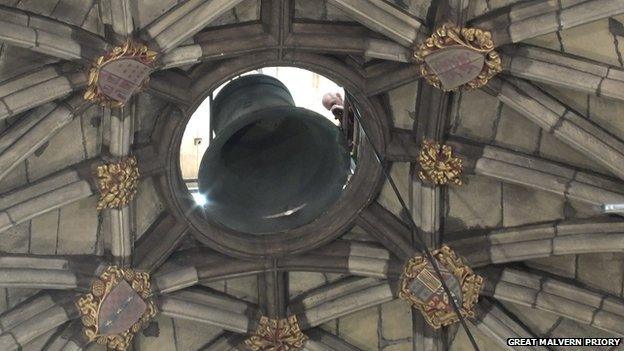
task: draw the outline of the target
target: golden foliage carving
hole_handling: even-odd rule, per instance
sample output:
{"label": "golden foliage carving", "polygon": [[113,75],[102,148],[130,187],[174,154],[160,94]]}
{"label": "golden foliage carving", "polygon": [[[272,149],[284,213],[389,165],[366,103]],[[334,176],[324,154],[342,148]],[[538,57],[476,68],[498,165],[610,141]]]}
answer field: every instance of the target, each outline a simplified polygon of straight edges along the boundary
{"label": "golden foliage carving", "polygon": [[97,185],[100,192],[100,199],[97,205],[97,210],[100,211],[106,208],[120,208],[126,205],[134,199],[137,191],[139,176],[138,164],[137,159],[133,156],[128,156],[115,163],[106,164],[98,166],[96,171],[98,179]]}
{"label": "golden foliage carving", "polygon": [[[154,302],[152,296],[148,273],[140,272],[136,272],[129,268],[123,268],[116,266],[108,266],[100,276],[93,281],[91,288],[91,292],[83,295],[75,302],[81,315],[81,319],[85,334],[89,340],[105,346],[110,349],[121,351],[126,350],[129,346],[135,334],[145,327],[156,315],[158,311]],[[98,332],[98,323],[100,310],[102,303],[108,295],[122,280],[126,281],[144,301],[147,307],[138,321],[122,333],[113,335],[100,335]]]}
{"label": "golden foliage carving", "polygon": [[[99,88],[98,83],[102,67],[111,62],[124,58],[130,58],[135,59],[144,64],[152,66],[156,60],[157,54],[155,51],[150,51],[146,44],[137,43],[127,40],[123,45],[114,47],[110,52],[99,57],[92,66],[88,75],[87,88],[83,96],[85,100],[97,103],[103,106],[117,108],[122,107],[125,103],[113,99],[104,94]],[[141,89],[147,86],[149,80],[149,76],[141,83]]]}
{"label": "golden foliage carving", "polygon": [[494,50],[495,45],[492,39],[491,32],[475,28],[460,28],[450,25],[444,25],[439,28],[417,48],[414,54],[414,59],[421,64],[421,75],[432,85],[443,90],[439,77],[434,73],[430,71],[426,64],[424,64],[425,57],[439,50],[458,45],[485,55],[485,63],[479,75],[469,82],[462,85],[469,89],[475,89],[486,85],[491,78],[502,71],[502,62],[499,54]]}
{"label": "golden foliage carving", "polygon": [[463,183],[460,177],[463,170],[463,163],[461,159],[453,155],[452,147],[447,145],[440,145],[439,143],[429,140],[425,140],[422,144],[418,159],[421,170],[419,176],[421,180],[431,182],[436,185],[445,185],[451,183],[457,185],[462,185]]}
{"label": "golden foliage carving", "polygon": [[252,336],[245,340],[245,344],[251,351],[292,351],[301,349],[308,338],[301,331],[296,316],[292,315],[284,319],[271,319],[265,316],[261,317],[258,328]]}
{"label": "golden foliage carving", "polygon": [[[435,329],[455,323],[460,320],[454,310],[446,308],[445,304],[442,305],[423,301],[413,294],[410,288],[412,281],[416,279],[423,271],[427,270],[428,261],[423,255],[409,260],[405,266],[400,285],[399,292],[399,297],[407,302],[415,308],[421,311],[426,321]],[[454,251],[445,245],[439,249],[431,252],[432,256],[453,275],[457,278],[460,284],[462,295],[462,304],[458,306],[460,314],[464,317],[475,317],[474,308],[478,301],[480,291],[484,281],[482,277],[475,274],[472,269],[463,263],[461,258],[457,257]],[[426,272],[431,278],[432,274],[434,278],[441,285],[439,278],[435,273]],[[444,300],[446,304],[450,303],[448,296],[443,291]]]}

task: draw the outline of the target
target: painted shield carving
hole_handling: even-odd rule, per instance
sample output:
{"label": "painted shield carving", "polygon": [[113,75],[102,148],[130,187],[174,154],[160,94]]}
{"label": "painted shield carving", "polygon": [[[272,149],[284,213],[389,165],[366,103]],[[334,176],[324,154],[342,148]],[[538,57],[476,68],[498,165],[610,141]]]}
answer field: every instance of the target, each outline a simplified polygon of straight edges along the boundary
{"label": "painted shield carving", "polygon": [[[455,323],[459,321],[458,312],[464,317],[475,317],[474,308],[478,300],[480,290],[483,284],[483,278],[477,275],[447,246],[443,245],[440,249],[430,252],[441,275],[437,274],[431,262],[423,256],[418,256],[411,259],[405,265],[399,289],[399,297],[406,301],[416,309],[420,310],[426,322],[435,329]],[[444,290],[443,283],[447,286],[451,296],[458,309],[456,312],[450,299]]]}
{"label": "painted shield carving", "polygon": [[100,71],[100,76],[97,84],[102,94],[112,99],[122,103],[126,103],[132,95],[142,84],[149,75],[152,69],[150,66],[145,64],[134,58],[120,58],[103,65]]}
{"label": "painted shield carving", "polygon": [[435,74],[439,79],[444,90],[452,90],[475,79],[482,71],[485,61],[485,56],[481,53],[465,47],[457,45],[449,47],[436,51],[425,57],[425,63]]}
{"label": "painted shield carving", "polygon": [[[440,280],[437,275],[432,265],[429,262],[410,284],[410,289],[412,293],[425,303],[428,307],[428,311],[444,310],[448,312],[453,312],[452,305],[448,299]],[[444,267],[438,264],[440,272],[453,298],[458,306],[462,306],[462,294],[460,284],[457,278]]]}
{"label": "painted shield carving", "polygon": [[138,322],[148,306],[143,299],[137,293],[125,280],[121,280],[110,292],[102,302],[100,309],[98,324],[98,330],[101,335],[110,335],[119,334],[129,329],[134,324]]}

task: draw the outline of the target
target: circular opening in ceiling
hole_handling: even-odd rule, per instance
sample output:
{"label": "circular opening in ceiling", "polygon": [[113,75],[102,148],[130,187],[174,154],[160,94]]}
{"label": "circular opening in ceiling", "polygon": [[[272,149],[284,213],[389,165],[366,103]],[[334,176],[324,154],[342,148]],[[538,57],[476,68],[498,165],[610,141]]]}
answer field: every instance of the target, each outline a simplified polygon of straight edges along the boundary
{"label": "circular opening in ceiling", "polygon": [[183,180],[203,216],[239,232],[254,234],[268,234],[290,230],[314,221],[338,200],[355,170],[355,164],[352,115],[344,114],[343,89],[332,81],[314,72],[292,67],[269,67],[248,72],[221,85],[201,103],[187,124],[180,148],[180,164]]}

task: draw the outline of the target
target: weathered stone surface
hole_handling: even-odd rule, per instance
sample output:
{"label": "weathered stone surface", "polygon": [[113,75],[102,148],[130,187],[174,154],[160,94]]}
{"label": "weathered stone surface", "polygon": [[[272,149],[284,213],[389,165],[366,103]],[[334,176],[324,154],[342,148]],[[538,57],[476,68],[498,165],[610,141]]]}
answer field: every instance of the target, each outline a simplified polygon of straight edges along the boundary
{"label": "weathered stone surface", "polygon": [[379,314],[379,307],[372,307],[339,319],[339,324],[338,335],[353,345],[363,350],[371,351],[378,350],[379,340],[378,336]]}
{"label": "weathered stone surface", "polygon": [[223,310],[219,308],[198,302],[180,299],[167,296],[159,296],[159,305],[164,316],[188,320],[200,323],[210,324],[224,329],[238,333],[245,333],[249,332],[250,322],[250,317],[242,313]]}
{"label": "weathered stone surface", "polygon": [[[467,323],[473,336],[475,337],[477,344],[481,350],[496,351],[502,351],[507,349],[497,343],[491,338],[480,331],[475,327],[470,324],[472,323]],[[450,351],[469,351],[474,350],[470,341],[467,336],[466,332],[461,328],[459,328],[455,337],[451,344]]]}
{"label": "weathered stone surface", "polygon": [[528,241],[492,246],[490,249],[490,255],[492,263],[500,263],[512,261],[520,261],[531,258],[549,256],[551,253],[551,244],[549,240],[536,240],[532,241]]}
{"label": "weathered stone surface", "polygon": [[566,105],[579,112],[584,114],[585,116],[589,116],[589,108],[588,104],[590,97],[594,94],[590,94],[573,90],[558,86],[554,87],[551,85],[537,83],[536,85],[545,90],[554,97]]}
{"label": "weathered stone surface", "polygon": [[546,13],[514,22],[508,27],[512,42],[519,42],[524,40],[530,38],[551,32],[557,31],[559,26],[557,13],[554,12]]}
{"label": "weathered stone surface", "polygon": [[228,279],[226,282],[225,290],[224,292],[228,294],[239,298],[248,301],[256,303],[258,302],[258,280],[256,276],[247,276],[249,277],[244,277],[232,279]]}
{"label": "weathered stone surface", "polygon": [[391,340],[406,339],[412,336],[412,309],[410,305],[401,299],[398,299],[391,302],[381,305],[381,319],[382,337],[386,340],[390,341]]}
{"label": "weathered stone surface", "polygon": [[93,5],[91,0],[61,0],[54,9],[55,10],[51,13],[51,17],[56,18],[65,22],[78,26],[82,26],[83,23],[87,14]]}
{"label": "weathered stone surface", "polygon": [[56,106],[48,104],[36,109],[30,114],[21,119],[3,135],[3,140],[0,144],[0,149],[2,153],[0,156],[0,166],[3,170],[0,174],[0,178],[2,178],[15,167],[32,155],[37,156],[38,152],[48,145],[50,139],[71,122],[73,117],[71,112],[63,106]]}
{"label": "weathered stone surface", "polygon": [[318,20],[325,19],[326,15],[326,1],[313,1],[299,0],[295,0],[295,6],[294,13],[296,18],[301,18],[314,19]]}
{"label": "weathered stone surface", "polygon": [[348,232],[341,237],[341,239],[346,240],[369,242],[374,241],[372,242],[377,242],[377,240],[369,234],[362,228],[361,227],[356,225]]}
{"label": "weathered stone surface", "polygon": [[413,129],[414,123],[414,114],[416,103],[416,99],[418,91],[418,82],[413,82],[392,90],[388,92],[389,100],[395,127],[409,130]]}
{"label": "weathered stone surface", "polygon": [[503,301],[502,304],[531,330],[538,335],[544,335],[551,330],[553,325],[558,321],[560,317],[552,313],[508,302]]}
{"label": "weathered stone surface", "polygon": [[609,31],[608,24],[608,20],[605,19],[580,26],[561,31],[561,35],[563,46],[565,52],[596,60],[602,62],[615,65],[620,66],[613,42],[613,37]]}
{"label": "weathered stone surface", "polygon": [[576,255],[564,255],[562,256],[556,256],[533,259],[525,261],[524,262],[527,266],[531,267],[555,274],[561,276],[569,278],[575,278],[576,274]]}
{"label": "weathered stone surface", "polygon": [[542,279],[541,294],[551,294],[569,300],[582,303],[590,307],[596,308],[600,308],[603,301],[604,295],[591,291],[570,283],[554,279]]}
{"label": "weathered stone surface", "polygon": [[[11,209],[12,214],[19,214],[23,220],[29,215],[37,214],[37,211],[48,209],[47,205],[56,206],[60,206],[58,201],[66,201],[82,194],[90,193],[90,190],[86,182],[81,182],[76,172],[68,170],[50,176],[40,181],[28,184],[14,191],[4,194],[0,199],[0,208],[5,209]],[[66,190],[58,192],[55,197],[51,192],[67,187]],[[44,199],[47,200],[46,204],[39,203]],[[34,199],[41,199],[35,203]],[[71,189],[73,192],[69,193]]]}
{"label": "weathered stone surface", "polygon": [[541,35],[538,37],[533,38],[524,41],[525,43],[541,47],[548,49],[557,50],[557,51],[561,50],[561,43],[556,33],[550,33],[548,34]]}
{"label": "weathered stone surface", "polygon": [[328,283],[326,276],[322,273],[306,272],[289,272],[289,291],[291,299],[296,296],[306,291],[319,287]]}
{"label": "weathered stone surface", "polygon": [[468,137],[475,140],[484,141],[489,141],[495,138],[495,126],[500,111],[499,104],[496,98],[480,90],[473,90],[475,91],[462,92],[459,100],[459,104],[458,114],[455,127],[455,134]]}
{"label": "weathered stone surface", "polygon": [[484,177],[474,176],[466,176],[464,185],[460,187],[451,186],[449,189],[449,206],[448,215],[446,218],[446,226],[447,230],[451,231],[470,228],[481,228],[496,227],[502,224],[502,207],[501,183]]}
{"label": "weathered stone surface", "polygon": [[[609,333],[593,327],[577,323],[573,321],[564,318],[551,333],[551,337],[573,337],[576,335],[591,335],[596,338],[603,337],[613,337],[613,335]],[[592,347],[597,351],[607,351],[610,347]],[[583,348],[566,347],[567,350],[581,351]]]}
{"label": "weathered stone surface", "polygon": [[14,338],[11,334],[2,334],[4,335],[0,335],[0,346],[2,349],[9,350],[16,350],[20,349],[20,345],[19,344]]}
{"label": "weathered stone surface", "polygon": [[36,33],[33,29],[23,26],[17,25],[13,23],[2,21],[3,31],[0,37],[2,41],[8,44],[26,48],[31,48],[35,46],[36,38]]}
{"label": "weathered stone surface", "polygon": [[557,86],[562,86],[581,91],[595,93],[599,90],[603,76],[597,75],[593,72],[586,72],[575,67],[568,67],[563,65],[566,63],[558,62],[557,59],[562,61],[566,58],[554,56],[535,59],[531,55],[527,55],[528,57],[517,56],[510,58],[511,62],[510,70],[513,75],[527,79],[538,81]]}
{"label": "weathered stone surface", "polygon": [[164,210],[164,205],[161,203],[155,188],[152,178],[147,178],[140,181],[136,196],[131,206],[134,206],[134,210],[135,218],[137,239],[139,239],[156,219]]}
{"label": "weathered stone surface", "polygon": [[413,17],[399,10],[387,3],[380,1],[371,2],[367,1],[351,0],[329,0],[328,2],[342,10],[351,17],[372,30],[382,34],[405,46],[409,46],[413,44],[418,35],[421,23]]}
{"label": "weathered stone surface", "polygon": [[188,65],[192,65],[199,62],[202,55],[202,50],[200,44],[194,44],[188,45],[180,46],[172,50],[162,57],[162,61],[163,69],[166,69],[176,67],[180,67]]}
{"label": "weathered stone surface", "polygon": [[[316,289],[306,292],[290,303],[290,309],[292,313],[297,313],[301,311],[308,310],[321,306],[325,303],[339,298],[344,300],[344,298],[352,294],[356,294],[360,291],[373,287],[380,283],[375,279],[367,278],[348,278],[331,284],[324,285]],[[316,319],[321,314],[317,313],[315,316]]]}
{"label": "weathered stone surface", "polygon": [[[492,289],[491,285],[495,284],[495,292],[493,296],[500,300],[512,302],[532,307],[562,316],[583,324],[593,326],[602,330],[620,335],[624,334],[621,326],[624,316],[620,314],[624,309],[621,299],[609,298],[609,305],[604,304],[607,295],[595,292],[572,282],[566,282],[550,277],[509,268],[504,268],[499,278],[493,278],[491,270],[482,271],[486,276],[494,280],[487,285],[484,294],[490,296]],[[608,311],[604,307],[608,305]],[[596,319],[599,314],[600,318]]]}
{"label": "weathered stone surface", "polygon": [[432,2],[431,0],[385,0],[391,3],[414,16],[424,21],[427,17],[428,12]]}
{"label": "weathered stone surface", "polygon": [[26,184],[27,183],[26,168],[26,162],[22,162],[21,164],[17,166],[10,172],[7,175],[0,183],[0,193],[4,193]]}
{"label": "weathered stone surface", "polygon": [[541,277],[535,274],[532,274],[528,272],[512,269],[505,269],[501,276],[501,281],[535,290],[539,290],[541,285]]}
{"label": "weathered stone surface", "polygon": [[133,243],[133,234],[130,222],[131,218],[131,212],[130,207],[126,206],[120,209],[110,209],[108,218],[110,221],[110,243],[110,251],[114,258],[118,259],[122,263],[132,261]]}
{"label": "weathered stone surface", "polygon": [[258,20],[260,17],[260,0],[245,0],[234,8],[234,11],[239,22],[246,22]]}
{"label": "weathered stone surface", "polygon": [[60,210],[55,210],[33,218],[31,222],[31,236],[30,253],[37,254],[56,254],[58,235]]}
{"label": "weathered stone surface", "polygon": [[154,289],[156,289],[162,293],[166,293],[180,290],[198,283],[198,273],[195,267],[177,267],[173,270],[168,270],[162,273],[158,273],[153,276],[153,281],[155,285]]}
{"label": "weathered stone surface", "polygon": [[550,130],[561,118],[566,112],[566,107],[541,92],[528,82],[520,80],[514,80],[510,83],[504,82],[497,97],[505,104],[529,118],[543,129]]}
{"label": "weathered stone surface", "polygon": [[506,227],[538,222],[562,219],[564,216],[563,212],[564,198],[555,194],[548,193],[541,191],[529,189],[525,187],[511,184],[503,184],[503,225]]}
{"label": "weathered stone surface", "polygon": [[173,320],[173,326],[175,329],[175,338],[177,350],[198,350],[208,342],[218,336],[223,331],[219,328],[212,326],[179,319],[180,320]]}
{"label": "weathered stone surface", "polygon": [[420,227],[424,234],[429,237],[428,242],[436,242],[435,238],[440,226],[442,209],[440,205],[443,201],[441,192],[439,188],[432,187],[420,181],[415,181],[412,183],[413,191],[413,203],[411,211],[416,225]]}
{"label": "weathered stone surface", "polygon": [[97,106],[93,106],[84,112],[80,118],[81,127],[82,131],[83,143],[87,158],[93,158],[100,154],[102,144],[101,129],[100,130],[102,115],[102,109]]}
{"label": "weathered stone surface", "polygon": [[172,350],[176,350],[175,335],[176,330],[173,323],[173,319],[162,316],[158,316],[155,321],[158,325],[159,332],[158,337],[148,337],[141,333],[137,333],[137,343],[141,349],[148,350],[156,350],[161,349]]}
{"label": "weathered stone surface", "polygon": [[589,104],[588,108],[590,119],[595,122],[621,139],[624,139],[624,122],[622,118],[618,118],[621,114],[624,107],[624,103],[617,101],[600,97],[590,96],[589,99]]}
{"label": "weathered stone surface", "polygon": [[51,337],[57,332],[58,328],[55,328],[39,336],[23,347],[22,348],[23,351],[34,351],[43,350],[46,345],[46,344]]}
{"label": "weathered stone surface", "polygon": [[401,342],[403,343],[391,344],[383,348],[383,351],[412,351],[412,344],[409,342]]}
{"label": "weathered stone surface", "polygon": [[28,167],[28,176],[31,181],[39,179],[55,171],[62,169],[68,165],[77,163],[85,159],[85,150],[83,144],[81,122],[79,118],[75,118],[53,137],[49,141],[48,145],[39,153],[35,153],[27,159]]}
{"label": "weathered stone surface", "polygon": [[86,30],[101,36],[104,37],[104,26],[100,19],[99,8],[98,6],[92,6],[91,10],[90,10],[85,19],[81,27]]}
{"label": "weathered stone surface", "polygon": [[[411,178],[410,163],[402,162],[401,163],[395,162],[392,166],[390,173],[394,180],[400,193],[404,198],[410,196],[410,180]],[[399,215],[402,211],[401,205],[389,182],[386,181],[384,184],[377,200],[379,204],[396,215]]]}
{"label": "weathered stone surface", "polygon": [[499,300],[513,302],[525,306],[531,306],[534,302],[536,295],[536,291],[533,289],[518,285],[512,284],[505,282],[499,282],[496,286],[496,291],[492,296]]}
{"label": "weathered stone surface", "polygon": [[327,3],[326,8],[326,19],[330,21],[339,21],[346,22],[353,21],[353,19],[347,14],[342,10],[336,6],[330,3]]}
{"label": "weathered stone surface", "polygon": [[550,134],[546,133],[542,133],[541,137],[539,153],[542,157],[588,169],[599,170],[606,172],[606,170],[595,162],[589,159],[576,150]]}
{"label": "weathered stone surface", "polygon": [[143,28],[177,4],[177,0],[164,0],[155,2],[150,0],[137,0],[137,15],[135,19],[136,23],[139,28]]}
{"label": "weathered stone surface", "polygon": [[[517,154],[500,148],[486,146],[483,150],[483,156],[476,161],[474,169],[476,174],[487,176],[504,182],[522,185],[527,187],[549,192],[572,199],[585,202],[597,208],[605,203],[617,203],[622,200],[621,187],[615,182],[606,177],[578,171],[573,168],[564,166],[547,160],[521,154]],[[566,207],[566,216],[571,216],[570,211]],[[460,148],[465,146],[458,144]]]}
{"label": "weathered stone surface", "polygon": [[60,209],[58,236],[58,243],[57,254],[94,254],[97,237],[99,223],[96,209],[97,197],[93,196],[66,206]]}
{"label": "weathered stone surface", "polygon": [[542,14],[556,10],[558,3],[554,1],[545,1],[537,3],[524,3],[520,1],[508,0],[500,0],[496,1],[500,7],[511,4],[515,3],[517,4],[511,7],[509,12],[509,16],[512,21],[517,21],[541,15]]}
{"label": "weathered stone surface", "polygon": [[622,271],[624,271],[624,254],[614,253],[601,253],[599,254],[583,254],[578,256],[578,280],[593,287],[610,293],[616,295],[622,295],[623,280]]}
{"label": "weathered stone surface", "polygon": [[597,1],[591,1],[569,7],[563,10],[560,15],[561,27],[566,28],[580,25],[611,16],[621,14],[623,11],[620,0],[599,0]]}
{"label": "weathered stone surface", "polygon": [[25,222],[15,226],[1,233],[2,240],[0,240],[0,251],[4,251],[12,253],[28,253],[30,242],[30,222]]}
{"label": "weathered stone surface", "polygon": [[214,27],[234,24],[238,22],[235,11],[233,8],[228,11],[224,13],[217,18],[213,21],[209,23],[209,27]]}
{"label": "weathered stone surface", "polygon": [[545,130],[549,131],[553,136],[587,156],[592,158],[618,176],[622,176],[622,171],[617,166],[621,163],[615,160],[622,158],[621,150],[624,146],[621,141],[609,135],[607,131],[588,121],[576,112],[570,110],[563,104],[547,95],[526,81],[516,80],[504,82],[497,98],[529,118]]}
{"label": "weathered stone surface", "polygon": [[57,61],[57,59],[49,56],[37,53],[25,48],[3,44],[3,52],[0,59],[0,76],[3,80],[8,79],[33,70],[46,64],[52,63]]}
{"label": "weathered stone surface", "polygon": [[198,5],[194,2],[178,7],[173,11],[153,22],[150,26],[146,28],[146,33],[153,41],[157,45],[165,52],[170,51],[178,45],[191,37],[207,25],[215,20],[225,13],[230,12],[232,8],[241,2],[241,0],[227,0],[223,1],[214,1],[201,3]]}
{"label": "weathered stone surface", "polygon": [[[489,336],[500,345],[507,346],[507,342],[508,338],[517,337],[534,337],[533,332],[527,329],[521,324],[517,322],[509,312],[488,300],[484,298],[477,307],[478,319],[475,325],[480,331]],[[524,350],[534,350],[547,351],[548,349],[544,347],[529,348],[519,347],[513,349]]]}
{"label": "weathered stone surface", "polygon": [[485,13],[490,10],[490,7],[487,0],[475,0],[471,2],[471,6],[469,6],[467,15],[468,19],[471,19],[481,15]]}
{"label": "weathered stone surface", "polygon": [[495,140],[497,144],[513,150],[520,151],[527,153],[531,153],[535,151],[538,145],[540,134],[540,128],[521,114],[507,106],[503,106],[500,114],[500,118],[496,127],[496,136]]}

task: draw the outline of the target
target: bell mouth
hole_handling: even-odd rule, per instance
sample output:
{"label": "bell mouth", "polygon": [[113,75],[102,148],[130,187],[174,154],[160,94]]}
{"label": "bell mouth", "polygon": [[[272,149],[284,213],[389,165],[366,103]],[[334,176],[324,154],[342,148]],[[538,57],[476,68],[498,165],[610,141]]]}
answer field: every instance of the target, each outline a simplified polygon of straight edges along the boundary
{"label": "bell mouth", "polygon": [[342,194],[351,173],[351,159],[345,138],[338,128],[326,118],[310,110],[291,106],[281,106],[259,110],[233,121],[220,131],[202,158],[198,178],[199,193],[205,198],[203,216],[236,231],[252,234],[270,234],[287,231],[312,222],[330,208]]}

